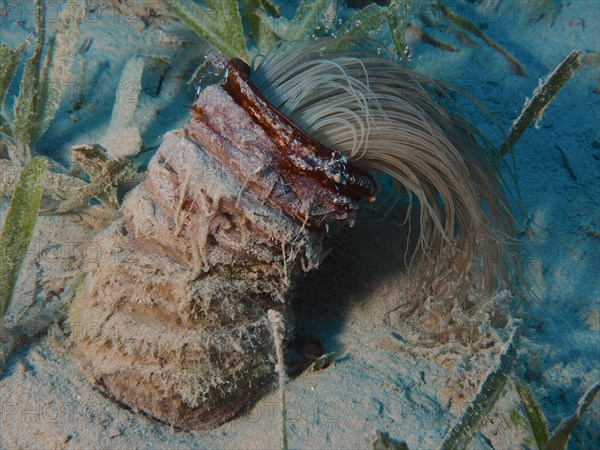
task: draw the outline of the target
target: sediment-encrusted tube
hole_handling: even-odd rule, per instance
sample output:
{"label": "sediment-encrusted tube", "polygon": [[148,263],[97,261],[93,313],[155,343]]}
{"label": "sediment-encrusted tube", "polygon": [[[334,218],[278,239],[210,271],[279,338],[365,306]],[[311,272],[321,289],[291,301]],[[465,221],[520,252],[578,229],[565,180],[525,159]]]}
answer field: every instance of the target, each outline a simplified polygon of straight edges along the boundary
{"label": "sediment-encrusted tube", "polygon": [[[333,153],[314,155],[322,164],[306,171],[282,163],[278,139],[221,86],[209,86],[201,92],[185,129],[168,133],[149,165],[147,179],[128,195],[121,210],[122,216],[94,239],[99,258],[87,262],[85,283],[71,307],[70,314],[75,350],[92,382],[114,399],[164,422],[186,429],[205,429],[220,425],[257,400],[261,391],[270,387],[274,379],[273,345],[266,316],[269,308],[288,315],[287,293],[297,273],[319,266],[323,227],[333,220],[351,223],[362,194],[372,194],[371,178]],[[296,148],[289,149],[286,158],[308,158],[312,151],[309,140],[299,140]],[[325,171],[336,169],[338,181]]]}

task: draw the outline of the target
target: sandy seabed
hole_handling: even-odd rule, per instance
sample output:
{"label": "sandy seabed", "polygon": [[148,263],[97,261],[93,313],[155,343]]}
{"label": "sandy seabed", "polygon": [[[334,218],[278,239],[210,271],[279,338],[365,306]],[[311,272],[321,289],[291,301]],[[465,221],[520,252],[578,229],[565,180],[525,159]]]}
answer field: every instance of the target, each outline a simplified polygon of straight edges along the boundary
{"label": "sandy seabed", "polygon": [[[527,325],[518,341],[515,374],[525,381],[545,412],[551,429],[575,410],[579,396],[600,378],[600,239],[600,68],[600,6],[593,0],[557,1],[554,18],[530,23],[526,1],[506,1],[493,18],[480,17],[471,2],[457,2],[491,37],[516,56],[526,69],[526,77],[516,76],[501,55],[483,43],[451,53],[414,41],[410,67],[424,74],[458,86],[481,100],[507,131],[519,113],[526,97],[573,50],[596,52],[550,104],[537,128],[528,129],[513,151],[524,213],[516,215],[518,228],[526,242],[524,263],[541,301],[531,304]],[[408,351],[398,345],[397,331],[385,323],[386,312],[411,293],[411,280],[403,271],[403,245],[401,219],[393,214],[383,220],[379,211],[364,210],[353,229],[335,231],[326,242],[332,253],[317,272],[306,275],[294,291],[296,331],[319,338],[327,351],[339,354],[337,362],[326,370],[303,374],[287,384],[288,433],[291,448],[369,448],[369,435],[377,428],[414,448],[436,448],[477,392],[488,371],[498,366],[499,356],[512,341],[512,329],[497,330],[492,351],[469,354],[450,346]],[[96,232],[93,212],[66,218],[44,217],[38,222],[30,250],[4,325],[8,330],[17,322],[28,329],[26,338],[10,356],[0,380],[0,448],[100,447],[278,448],[280,402],[276,390],[265,396],[245,414],[215,430],[199,433],[178,431],[121,407],[97,391],[80,373],[78,362],[71,359],[63,331],[54,324],[45,332],[51,312],[59,308],[63,286],[75,276],[84,257],[94,257],[89,243]],[[80,40],[92,40],[88,50],[78,56],[73,67],[73,87],[83,75],[88,90],[81,109],[71,112],[67,96],[53,125],[38,146],[39,151],[67,165],[72,145],[99,142],[109,122],[119,77],[128,58],[135,55],[165,55],[171,60],[160,90],[144,89],[137,115],[146,147],[158,146],[164,133],[184,125],[194,94],[186,83],[207,49],[187,28],[172,22],[145,22],[134,15],[123,15],[110,8],[83,22]],[[472,444],[474,448],[512,448],[526,445],[508,426],[508,414],[515,403],[514,392],[506,391]],[[0,18],[0,42],[14,46],[25,40],[34,27],[30,7]],[[589,448],[600,443],[600,409],[596,403],[575,429],[570,448]],[[502,139],[482,111],[464,103],[465,115],[497,144]],[[148,154],[137,157],[145,165]],[[568,158],[567,166],[558,146]],[[3,202],[0,217],[7,211]]]}

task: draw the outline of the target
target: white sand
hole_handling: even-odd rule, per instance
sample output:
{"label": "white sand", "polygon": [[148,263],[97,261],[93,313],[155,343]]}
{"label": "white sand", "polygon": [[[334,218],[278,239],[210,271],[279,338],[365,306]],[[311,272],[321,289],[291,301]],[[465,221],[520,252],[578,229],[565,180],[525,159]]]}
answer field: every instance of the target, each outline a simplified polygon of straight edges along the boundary
{"label": "white sand", "polygon": [[[369,448],[368,435],[376,428],[408,443],[410,449],[436,447],[477,390],[488,368],[495,366],[502,343],[470,359],[446,346],[423,353],[426,358],[401,350],[384,320],[385,312],[410,291],[410,281],[402,272],[402,233],[395,216],[379,222],[377,214],[365,211],[354,229],[334,232],[329,242],[333,253],[320,270],[303,279],[295,292],[296,330],[321,338],[326,351],[336,351],[342,356],[335,366],[316,373],[305,373],[287,385],[290,447],[298,448]],[[591,144],[600,141],[600,81],[597,61],[582,67],[546,110],[540,129],[528,129],[514,151],[525,215],[516,216],[527,243],[525,261],[542,301],[532,305],[529,326],[520,340],[515,372],[528,384],[554,428],[562,418],[572,413],[585,389],[600,378],[600,280],[599,150]],[[59,219],[41,219],[5,324],[8,328],[19,317],[31,336],[10,357],[0,380],[0,448],[100,447],[275,448],[279,446],[279,397],[275,391],[263,398],[247,414],[213,431],[195,434],[177,431],[124,409],[104,397],[85,380],[65,349],[63,336],[55,325],[46,336],[40,315],[59,305],[62,286],[74,276],[93,231],[83,223],[60,223]],[[80,78],[80,61],[87,61],[83,109],[67,112],[74,99],[68,95],[57,118],[37,149],[66,164],[71,145],[99,142],[110,120],[115,91],[124,63],[133,55],[166,55],[172,60],[158,96],[149,95],[155,85],[150,79],[136,116],[147,148],[160,144],[160,135],[185,123],[194,93],[184,85],[206,50],[193,33],[175,24],[145,26],[136,16],[121,16],[109,9],[84,22],[80,39],[94,38],[89,50],[75,60],[73,82]],[[514,54],[526,68],[527,78],[514,75],[502,56],[477,39],[478,47],[450,54],[421,43],[414,44],[411,67],[429,76],[455,84],[481,99],[507,131],[533,89],[572,49],[600,52],[600,9],[594,1],[556,2],[558,9],[552,26],[545,20],[529,24],[526,1],[506,2],[496,17],[487,20],[467,1],[461,11],[480,25],[486,23],[486,33]],[[516,398],[508,391],[482,431],[497,449],[518,446],[523,436],[511,436],[506,419]],[[0,42],[14,45],[24,40],[33,26],[31,7],[0,19]],[[570,448],[587,448],[600,442],[599,409],[596,403],[574,431]],[[465,114],[498,144],[502,139],[481,112],[465,103]],[[562,147],[578,180],[572,180],[555,145]],[[39,251],[50,243],[55,257],[42,257]],[[490,448],[482,437],[473,441],[474,448]],[[438,38],[458,44],[439,30],[432,31]]]}

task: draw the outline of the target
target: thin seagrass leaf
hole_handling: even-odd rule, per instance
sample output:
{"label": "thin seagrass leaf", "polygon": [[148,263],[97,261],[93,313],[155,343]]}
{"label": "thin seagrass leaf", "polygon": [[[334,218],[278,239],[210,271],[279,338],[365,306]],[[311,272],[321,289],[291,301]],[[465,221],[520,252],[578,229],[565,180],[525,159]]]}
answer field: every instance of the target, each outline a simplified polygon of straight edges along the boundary
{"label": "thin seagrass leaf", "polygon": [[581,63],[582,52],[578,51],[573,51],[568,55],[544,81],[540,81],[539,85],[534,91],[531,99],[526,99],[521,113],[513,124],[509,133],[502,145],[496,159],[501,160],[511,149],[531,123],[535,119],[539,120],[545,109],[550,102],[563,86],[574,74]]}
{"label": "thin seagrass leaf", "polygon": [[3,316],[9,304],[23,262],[31,239],[37,218],[41,194],[41,179],[47,164],[46,160],[38,157],[29,161],[22,172],[14,192],[3,226],[2,234],[0,238],[0,254],[2,258],[0,262],[0,317]]}
{"label": "thin seagrass leaf", "polygon": [[270,323],[272,336],[277,359],[276,371],[278,374],[279,399],[282,406],[280,418],[280,446],[281,450],[288,450],[287,414],[285,393],[287,378],[286,369],[284,359],[284,347],[285,325],[284,320],[281,314],[275,310],[269,309],[267,313],[267,318]]}
{"label": "thin seagrass leaf", "polygon": [[513,381],[523,405],[530,426],[537,445],[539,449],[543,449],[549,440],[549,436],[547,420],[540,407],[524,383],[518,377],[513,377]]}
{"label": "thin seagrass leaf", "polygon": [[13,131],[16,141],[22,145],[32,144],[35,125],[35,107],[38,99],[39,81],[39,75],[42,51],[45,35],[45,18],[44,16],[45,0],[36,0],[35,5],[35,16],[37,36],[35,49],[33,54],[26,62],[23,72],[20,85],[20,91],[14,106],[14,112]]}
{"label": "thin seagrass leaf", "polygon": [[518,405],[514,405],[508,412],[506,410],[507,416],[504,416],[510,430],[522,438],[522,443],[528,448],[539,450],[532,432],[530,424],[524,413],[523,413]]}
{"label": "thin seagrass leaf", "polygon": [[407,48],[404,31],[404,25],[410,9],[410,4],[408,3],[401,6],[401,11],[399,7],[388,12],[387,20],[391,36],[395,46],[399,59],[404,62],[407,58],[407,55],[404,50]]}
{"label": "thin seagrass leaf", "polygon": [[324,16],[327,11],[335,9],[336,0],[301,0],[290,23],[287,31],[284,37],[285,41],[296,41],[307,40],[312,36],[315,25],[321,22]]}
{"label": "thin seagrass leaf", "polygon": [[367,36],[371,33],[379,29],[386,21],[389,15],[388,8],[381,7],[374,3],[372,3],[357,12],[350,17],[338,31],[337,34],[339,37],[346,36]]}
{"label": "thin seagrass leaf", "polygon": [[525,76],[525,71],[522,66],[514,56],[513,56],[506,50],[486,35],[474,24],[465,18],[455,13],[439,2],[434,2],[434,6],[442,11],[445,16],[453,22],[481,39],[494,49],[503,55],[508,62],[515,73],[520,76]]}
{"label": "thin seagrass leaf", "polygon": [[447,450],[461,448],[466,448],[473,437],[474,433],[478,431],[483,420],[493,408],[497,401],[501,392],[506,384],[513,358],[514,348],[511,341],[505,353],[501,355],[500,362],[497,368],[490,372],[481,387],[479,392],[464,413],[460,419],[450,430],[447,434],[441,446],[441,450]]}
{"label": "thin seagrass leaf", "polygon": [[452,52],[456,52],[461,51],[457,48],[443,42],[435,38],[413,23],[409,23],[407,27],[407,31],[415,38],[442,50]]}
{"label": "thin seagrass leaf", "polygon": [[0,112],[2,110],[8,89],[17,67],[19,61],[25,48],[25,44],[21,44],[16,50],[6,45],[2,45],[0,48]]}
{"label": "thin seagrass leaf", "polygon": [[239,39],[239,35],[228,35],[231,26],[238,30],[238,25],[224,24],[216,17],[215,10],[200,6],[192,0],[163,0],[178,17],[193,31],[199,36],[213,46],[221,51],[228,58],[236,57],[247,60],[247,52],[245,40]]}
{"label": "thin seagrass leaf", "polygon": [[267,15],[267,7],[264,5],[262,0],[242,0],[245,11],[245,15],[249,24],[255,42],[260,53],[265,53],[273,47],[277,39],[276,35],[272,29],[262,20],[263,16]]}
{"label": "thin seagrass leaf", "polygon": [[134,155],[140,152],[141,146],[141,137],[139,128],[134,121],[134,115],[137,108],[142,87],[141,82],[144,69],[144,59],[138,56],[130,59],[123,70],[116,95],[110,125],[102,140],[101,145],[107,149],[110,158],[115,158]]}
{"label": "thin seagrass leaf", "polygon": [[580,399],[578,403],[578,407],[574,414],[568,418],[563,420],[553,432],[544,450],[562,450],[566,449],[571,433],[581,417],[587,410],[600,390],[600,383],[597,383],[587,390],[585,394]]}
{"label": "thin seagrass leaf", "polygon": [[237,56],[238,58],[242,58],[247,55],[247,46],[240,12],[238,2],[237,0],[222,0],[215,2],[209,2],[208,4],[213,5],[214,9],[217,14],[216,19],[225,34],[232,44],[234,46],[238,47],[238,51],[241,52],[241,56]]}
{"label": "thin seagrass leaf", "polygon": [[57,30],[49,46],[41,71],[38,97],[35,111],[36,125],[32,138],[34,142],[40,139],[47,130],[59,107],[65,85],[68,80],[75,55],[80,26],[86,11],[85,2],[81,1],[67,2],[63,8]]}

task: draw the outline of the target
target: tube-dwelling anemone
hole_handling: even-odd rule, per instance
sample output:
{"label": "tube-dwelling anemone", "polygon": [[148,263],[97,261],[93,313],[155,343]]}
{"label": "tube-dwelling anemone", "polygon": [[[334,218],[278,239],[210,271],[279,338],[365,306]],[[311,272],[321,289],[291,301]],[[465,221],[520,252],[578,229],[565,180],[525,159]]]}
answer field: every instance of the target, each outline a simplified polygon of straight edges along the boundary
{"label": "tube-dwelling anemone", "polygon": [[[498,290],[515,288],[509,273],[517,267],[517,257],[513,245],[513,219],[508,208],[492,145],[476,128],[446,106],[453,103],[448,92],[458,90],[414,72],[376,54],[376,42],[367,39],[345,38],[311,42],[301,45],[285,44],[255,63],[251,77],[255,84],[274,106],[278,108],[317,140],[345,155],[360,168],[385,174],[393,179],[395,203],[401,200],[406,207],[405,225],[419,231],[415,250],[410,259],[420,256],[419,265],[420,281],[429,292],[466,298],[468,292],[489,295]],[[419,306],[417,298],[411,308]]]}
{"label": "tube-dwelling anemone", "polygon": [[[99,258],[84,262],[85,279],[68,309],[71,327],[83,331],[73,334],[74,353],[81,361],[85,375],[105,394],[138,411],[183,429],[208,429],[221,425],[252,405],[274,382],[271,316],[291,323],[291,291],[300,274],[318,268],[324,254],[322,243],[328,224],[352,224],[362,199],[373,197],[377,189],[371,172],[381,172],[394,178],[397,199],[405,198],[407,225],[418,230],[419,270],[421,287],[429,287],[441,306],[442,328],[460,329],[474,291],[485,293],[509,286],[511,224],[491,148],[473,127],[444,108],[445,87],[375,55],[367,40],[331,40],[278,48],[251,69],[240,60],[225,61],[225,82],[207,86],[199,92],[185,127],[168,133],[148,165],[146,179],[126,195],[118,218],[94,238]],[[407,312],[420,312],[421,298],[415,297]],[[461,317],[451,323],[448,308]]]}

